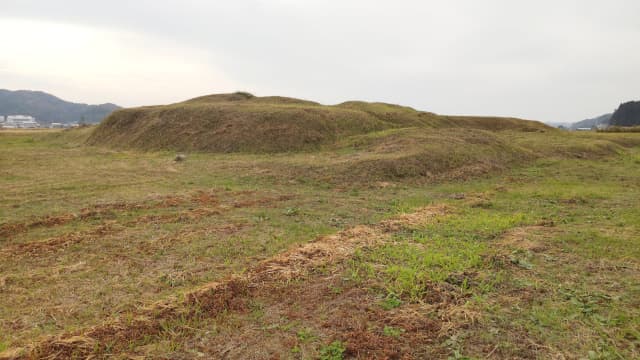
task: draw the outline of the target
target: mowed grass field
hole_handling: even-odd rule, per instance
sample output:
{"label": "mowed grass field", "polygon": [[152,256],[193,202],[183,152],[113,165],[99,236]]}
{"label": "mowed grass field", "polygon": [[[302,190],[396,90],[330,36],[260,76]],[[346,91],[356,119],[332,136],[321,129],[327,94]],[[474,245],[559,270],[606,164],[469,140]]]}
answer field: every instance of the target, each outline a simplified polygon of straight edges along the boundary
{"label": "mowed grass field", "polygon": [[[503,164],[475,169],[464,150],[452,154],[471,170],[451,171],[441,178],[434,173],[445,165],[414,171],[401,166],[405,160],[447,164],[441,144],[415,158],[391,151],[398,147],[409,156],[418,144],[434,142],[436,136],[387,132],[349,138],[338,147],[309,152],[270,154],[189,154],[185,162],[173,162],[175,153],[122,151],[82,145],[92,128],[57,132],[0,132],[0,347],[1,357],[47,358],[207,358],[254,359],[427,358],[626,359],[640,358],[640,140],[639,134],[495,133],[489,137],[501,143],[499,150],[524,149],[526,156],[512,156]],[[469,143],[481,144],[475,134]]]}

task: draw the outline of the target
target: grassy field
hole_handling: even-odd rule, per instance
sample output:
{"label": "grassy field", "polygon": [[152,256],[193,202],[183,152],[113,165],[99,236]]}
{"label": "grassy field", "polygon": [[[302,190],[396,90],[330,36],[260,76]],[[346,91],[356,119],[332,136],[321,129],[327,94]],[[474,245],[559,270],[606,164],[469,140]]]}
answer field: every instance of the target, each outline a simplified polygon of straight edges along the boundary
{"label": "grassy field", "polygon": [[185,162],[173,162],[175,153],[123,151],[83,145],[92,128],[54,132],[0,132],[0,351],[7,357],[60,358],[83,357],[312,359],[371,358],[505,358],[640,359],[640,138],[634,133],[493,132],[466,129],[418,130],[389,129],[346,137],[334,146],[314,152],[270,154],[189,154]]}

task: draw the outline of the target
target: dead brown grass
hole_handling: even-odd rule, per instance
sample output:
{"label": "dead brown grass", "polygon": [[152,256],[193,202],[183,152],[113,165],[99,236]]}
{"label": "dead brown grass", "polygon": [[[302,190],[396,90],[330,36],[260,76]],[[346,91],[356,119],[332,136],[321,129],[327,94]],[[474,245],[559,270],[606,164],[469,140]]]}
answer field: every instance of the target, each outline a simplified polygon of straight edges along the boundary
{"label": "dead brown grass", "polygon": [[536,252],[542,252],[549,248],[544,242],[544,238],[548,238],[557,232],[549,225],[541,225],[521,227],[514,228],[503,234],[496,244],[506,250],[520,250]]}
{"label": "dead brown grass", "polygon": [[[468,300],[458,287],[434,284],[430,291],[432,295],[422,303],[406,304],[398,308],[385,310],[379,305],[380,299],[365,287],[344,281],[346,268],[345,262],[338,262],[329,272],[314,270],[304,276],[304,281],[266,282],[251,292],[251,302],[260,304],[264,316],[257,321],[247,310],[232,320],[232,324],[218,335],[209,337],[203,342],[197,342],[198,336],[189,336],[181,341],[205,354],[217,354],[224,359],[247,358],[286,358],[295,346],[303,358],[318,358],[317,348],[319,344],[328,344],[335,340],[342,340],[346,345],[345,357],[349,358],[368,359],[411,359],[442,358],[448,355],[448,349],[441,347],[442,342],[458,330],[473,326],[477,321],[479,315],[464,305]],[[397,337],[385,332],[387,327],[399,332]],[[301,330],[313,339],[300,339]],[[274,329],[265,331],[260,325]]]}
{"label": "dead brown grass", "polygon": [[63,235],[40,241],[20,243],[3,248],[0,249],[0,256],[43,256],[48,253],[53,252],[88,239],[95,239],[116,232],[116,229],[111,224],[107,223],[108,224],[100,225],[94,229],[88,231],[67,233]]}
{"label": "dead brown grass", "polygon": [[[98,218],[114,211],[124,212],[133,210],[170,208],[186,204],[192,204],[200,206],[164,214],[142,214],[129,221],[120,224],[115,220],[108,219],[92,229],[84,231],[74,231],[43,240],[32,241],[6,245],[0,249],[0,255],[9,256],[43,256],[47,254],[84,241],[94,241],[108,234],[114,234],[128,227],[151,223],[158,224],[163,224],[190,221],[195,221],[202,218],[220,215],[231,208],[262,207],[272,206],[276,203],[292,199],[293,195],[284,195],[265,197],[255,197],[255,192],[242,191],[235,195],[248,195],[251,199],[236,200],[229,204],[221,203],[214,192],[199,191],[191,195],[179,196],[172,195],[156,199],[130,203],[121,202],[105,204],[97,204],[81,210],[79,214],[49,215],[29,223],[20,223],[6,224],[2,227],[9,238],[38,227],[51,227],[64,225],[71,221]],[[220,228],[224,231],[237,229],[236,225],[231,224],[227,227]]]}
{"label": "dead brown grass", "polygon": [[305,272],[309,269],[325,263],[332,263],[346,258],[353,254],[355,250],[363,247],[372,246],[380,243],[388,233],[397,231],[406,226],[414,226],[419,223],[425,223],[438,216],[444,215],[447,207],[441,206],[421,208],[413,213],[399,216],[393,219],[383,221],[374,226],[362,225],[343,231],[331,236],[324,237],[295,249],[290,250],[261,263],[253,269],[252,281],[263,281],[267,279],[290,280]]}
{"label": "dead brown grass", "polygon": [[[421,209],[414,214],[401,216],[370,226],[363,225],[340,232],[335,235],[320,238],[313,242],[290,250],[260,263],[241,276],[234,276],[224,281],[208,284],[186,294],[183,301],[169,300],[160,302],[137,310],[126,319],[118,318],[86,330],[67,334],[40,342],[24,350],[18,358],[57,358],[84,357],[104,351],[105,344],[109,344],[110,351],[125,351],[130,343],[145,336],[153,335],[162,331],[161,322],[171,318],[188,318],[196,316],[215,316],[224,311],[242,311],[246,308],[247,296],[268,287],[278,286],[284,280],[288,281],[307,274],[313,269],[329,263],[335,263],[348,257],[357,249],[366,246],[370,246],[382,241],[385,235],[405,224],[409,226],[430,221],[445,214],[446,207],[436,206]],[[354,339],[364,336],[355,329],[352,335]],[[363,341],[368,343],[377,339],[365,337]],[[366,346],[362,344],[362,348],[352,350],[360,353]],[[15,355],[17,350],[11,350],[10,355]],[[2,353],[0,359],[9,357]]]}

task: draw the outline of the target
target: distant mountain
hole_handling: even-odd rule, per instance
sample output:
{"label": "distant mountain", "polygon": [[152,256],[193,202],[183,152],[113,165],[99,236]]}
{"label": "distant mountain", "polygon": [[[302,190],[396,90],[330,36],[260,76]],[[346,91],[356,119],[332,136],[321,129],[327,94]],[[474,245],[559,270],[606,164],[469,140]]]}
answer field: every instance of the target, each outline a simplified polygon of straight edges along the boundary
{"label": "distant mountain", "polygon": [[572,124],[570,128],[574,130],[580,128],[591,128],[598,125],[603,125],[608,126],[611,118],[613,114],[609,113],[610,114],[605,114],[597,117],[580,121]]}
{"label": "distant mountain", "polygon": [[54,122],[65,123],[98,123],[112,112],[122,107],[109,103],[98,105],[90,105],[65,101],[45,92],[37,91],[20,90],[14,91],[0,89],[0,116],[15,115],[29,115],[35,117],[38,122],[46,125]]}
{"label": "distant mountain", "polygon": [[640,101],[631,101],[621,104],[619,107],[614,113],[611,119],[610,124],[613,126],[640,126]]}

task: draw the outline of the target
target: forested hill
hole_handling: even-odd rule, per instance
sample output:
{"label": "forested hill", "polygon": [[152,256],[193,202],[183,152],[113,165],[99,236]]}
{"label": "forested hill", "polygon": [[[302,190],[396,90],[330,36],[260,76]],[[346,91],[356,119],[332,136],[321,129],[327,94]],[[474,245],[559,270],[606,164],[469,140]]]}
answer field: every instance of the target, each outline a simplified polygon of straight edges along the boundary
{"label": "forested hill", "polygon": [[0,116],[15,115],[29,115],[35,117],[38,122],[42,124],[48,124],[53,122],[66,123],[97,123],[113,112],[121,107],[114,104],[108,103],[97,105],[90,105],[86,104],[69,102],[47,93],[40,91],[19,90],[15,91],[0,89]]}
{"label": "forested hill", "polygon": [[631,101],[621,104],[619,107],[614,113],[610,121],[610,125],[615,126],[640,126],[640,101]]}

